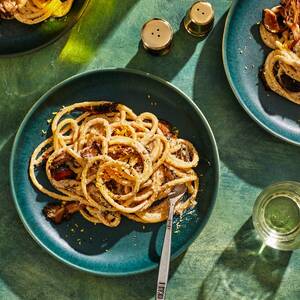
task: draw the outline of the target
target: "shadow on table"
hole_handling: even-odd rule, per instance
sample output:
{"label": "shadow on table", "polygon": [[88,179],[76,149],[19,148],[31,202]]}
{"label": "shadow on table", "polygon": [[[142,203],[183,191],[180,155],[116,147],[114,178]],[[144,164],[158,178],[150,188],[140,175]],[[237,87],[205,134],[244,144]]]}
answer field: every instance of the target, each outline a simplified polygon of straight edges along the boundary
{"label": "shadow on table", "polygon": [[126,67],[129,68],[142,70],[163,78],[168,81],[171,81],[185,65],[190,58],[193,54],[195,50],[197,45],[202,39],[197,38],[193,37],[187,33],[181,23],[180,29],[174,34],[173,38],[173,42],[171,50],[167,55],[161,56],[154,56],[145,51],[141,43],[139,45],[138,50],[134,57],[129,61]]}
{"label": "shadow on table", "polygon": [[235,235],[233,240],[221,255],[213,268],[204,281],[200,289],[198,298],[199,300],[212,299],[216,300],[221,299],[274,299],[288,265],[292,252],[284,252],[267,247],[263,248],[263,244],[258,238],[253,227],[251,217],[240,229]]}
{"label": "shadow on table", "polygon": [[[0,241],[0,281],[4,283],[5,294],[9,292],[17,296],[21,299],[110,299],[113,292],[115,299],[150,299],[155,294],[157,275],[157,270],[152,271],[144,274],[121,278],[107,278],[99,277],[75,270],[59,262],[46,253],[34,242],[21,223],[10,195],[9,180],[8,176],[0,176],[0,188],[2,196],[0,206]],[[0,147],[0,174],[8,174],[9,162],[7,158],[9,157],[13,140],[12,136]],[[170,276],[172,276],[182,261],[184,253],[171,264]]]}
{"label": "shadow on table", "polygon": [[284,143],[277,138],[273,137],[262,129],[244,112],[231,90],[226,77],[222,61],[222,37],[226,13],[215,26],[214,30],[210,34],[207,39],[200,55],[194,78],[193,96],[194,100],[208,119],[216,138],[222,162],[239,177],[252,185],[260,187],[264,187],[276,181],[283,180],[300,180],[300,175],[298,165],[294,162],[299,154],[299,149],[295,146]]}
{"label": "shadow on table", "polygon": [[118,25],[139,0],[131,0],[123,1],[113,0],[109,1],[105,0],[90,0],[90,3],[85,13],[77,27],[78,30],[72,30],[67,39],[66,43],[61,51],[58,61],[67,65],[70,64],[70,67],[80,66],[89,62],[94,58],[97,51],[101,46],[102,42],[109,36],[112,31],[116,29]]}

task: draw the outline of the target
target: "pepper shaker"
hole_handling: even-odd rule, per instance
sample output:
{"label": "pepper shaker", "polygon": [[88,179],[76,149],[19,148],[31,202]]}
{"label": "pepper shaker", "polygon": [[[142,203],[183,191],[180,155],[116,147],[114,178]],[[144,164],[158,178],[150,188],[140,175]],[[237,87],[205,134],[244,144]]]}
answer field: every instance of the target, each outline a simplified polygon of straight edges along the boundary
{"label": "pepper shaker", "polygon": [[184,26],[187,32],[192,35],[197,37],[201,37],[206,35],[212,29],[214,22],[214,10],[212,6],[209,2],[200,1],[196,1],[191,7],[188,11],[183,21]]}

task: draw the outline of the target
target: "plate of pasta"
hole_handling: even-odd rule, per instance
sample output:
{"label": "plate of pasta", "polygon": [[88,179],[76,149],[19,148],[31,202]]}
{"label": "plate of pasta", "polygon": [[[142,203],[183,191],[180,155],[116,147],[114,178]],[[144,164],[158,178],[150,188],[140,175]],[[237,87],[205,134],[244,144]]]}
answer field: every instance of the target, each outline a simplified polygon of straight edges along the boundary
{"label": "plate of pasta", "polygon": [[19,214],[26,228],[39,244],[60,260],[79,269],[98,274],[119,276],[143,272],[155,268],[158,264],[169,206],[168,196],[178,185],[186,185],[186,195],[176,204],[172,250],[172,259],[181,254],[199,234],[209,218],[217,194],[219,175],[219,163],[217,147],[211,130],[205,118],[195,104],[174,86],[154,76],[127,69],[112,69],[84,73],[66,80],[49,91],[30,110],[22,123],[16,136],[11,158],[10,173],[12,192]]}
{"label": "plate of pasta", "polygon": [[300,11],[299,0],[266,0],[256,1],[248,0],[246,1],[234,1],[228,15],[224,31],[223,46],[223,58],[226,74],[233,91],[242,106],[251,117],[260,125],[269,132],[286,141],[300,146],[300,53],[299,49],[300,41]]}
{"label": "plate of pasta", "polygon": [[88,0],[7,0],[0,0],[0,55],[13,55],[28,52],[45,46],[57,39],[74,25],[83,13],[89,1]]}

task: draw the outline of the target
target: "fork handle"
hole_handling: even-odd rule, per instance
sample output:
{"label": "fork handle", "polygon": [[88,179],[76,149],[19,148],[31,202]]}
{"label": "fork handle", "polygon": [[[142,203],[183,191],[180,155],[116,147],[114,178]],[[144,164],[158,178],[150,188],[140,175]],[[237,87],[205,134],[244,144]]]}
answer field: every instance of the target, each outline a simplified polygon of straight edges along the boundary
{"label": "fork handle", "polygon": [[169,268],[170,262],[171,250],[172,230],[173,224],[174,204],[170,204],[169,213],[164,240],[162,252],[160,262],[158,279],[157,283],[156,300],[164,300],[168,281]]}

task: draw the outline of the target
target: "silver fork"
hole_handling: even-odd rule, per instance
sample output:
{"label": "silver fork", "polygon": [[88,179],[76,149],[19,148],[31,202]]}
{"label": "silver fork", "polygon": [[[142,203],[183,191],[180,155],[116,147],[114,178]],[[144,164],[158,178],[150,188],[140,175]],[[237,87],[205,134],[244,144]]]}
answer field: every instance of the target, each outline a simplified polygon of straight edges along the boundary
{"label": "silver fork", "polygon": [[164,300],[167,286],[169,270],[171,251],[172,232],[173,222],[174,209],[176,204],[184,195],[186,191],[186,185],[180,185],[176,186],[169,196],[169,212],[166,229],[163,246],[160,262],[157,286],[156,296],[156,300]]}

